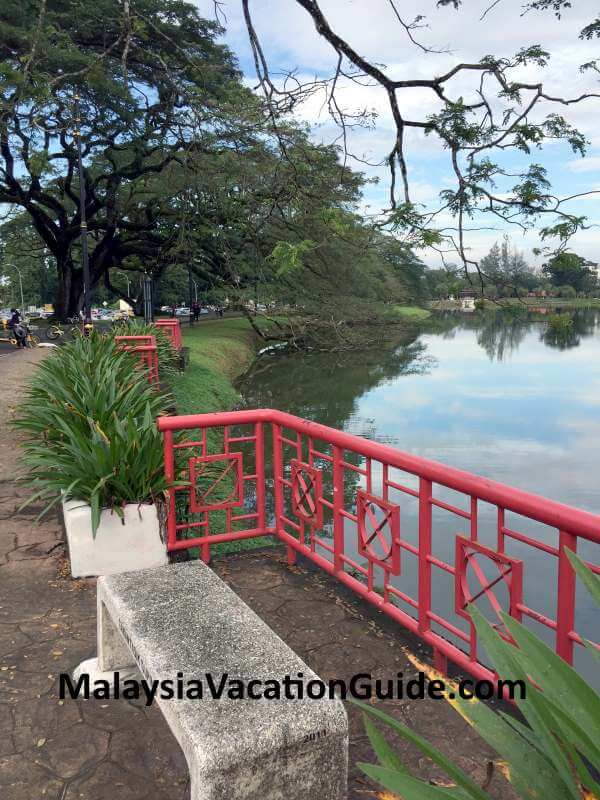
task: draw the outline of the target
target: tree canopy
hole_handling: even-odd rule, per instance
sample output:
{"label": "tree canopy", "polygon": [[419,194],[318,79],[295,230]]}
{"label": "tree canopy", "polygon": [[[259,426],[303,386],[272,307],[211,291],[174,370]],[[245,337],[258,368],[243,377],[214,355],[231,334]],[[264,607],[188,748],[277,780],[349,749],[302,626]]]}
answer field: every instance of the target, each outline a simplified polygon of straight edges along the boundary
{"label": "tree canopy", "polygon": [[557,254],[542,266],[542,270],[554,286],[561,287],[570,286],[575,291],[585,291],[590,285],[595,284],[595,276],[586,265],[586,261],[583,257],[571,252],[564,251]]}
{"label": "tree canopy", "polygon": [[[90,268],[93,285],[130,254],[142,252],[162,240],[156,229],[156,204],[143,203],[143,211],[131,219],[132,199],[151,176],[160,175],[187,152],[198,152],[209,148],[215,140],[237,145],[252,127],[255,104],[240,83],[240,76],[231,53],[216,41],[217,25],[201,18],[191,3],[168,0],[99,0],[93,3],[70,0],[7,0],[0,11],[0,156],[0,201],[23,209],[56,262],[58,277],[58,313],[73,311],[81,301],[82,275],[74,260],[74,246],[80,236],[76,136],[81,135],[85,163],[86,213],[91,244]],[[239,121],[250,108],[245,128]],[[78,97],[80,119],[77,123],[75,104]]]}

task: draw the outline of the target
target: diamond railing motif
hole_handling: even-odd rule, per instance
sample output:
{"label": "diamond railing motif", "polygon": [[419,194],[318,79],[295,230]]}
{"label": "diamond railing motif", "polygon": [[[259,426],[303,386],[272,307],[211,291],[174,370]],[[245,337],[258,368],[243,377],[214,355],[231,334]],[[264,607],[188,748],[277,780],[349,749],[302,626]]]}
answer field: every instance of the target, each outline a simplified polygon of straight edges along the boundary
{"label": "diamond railing motif", "polygon": [[292,510],[295,515],[309,524],[319,528],[323,525],[323,514],[321,502],[322,496],[322,474],[319,469],[296,459],[291,459]]}
{"label": "diamond railing motif", "polygon": [[[457,614],[469,620],[468,605],[475,602],[484,595],[497,616],[502,610],[519,620],[522,616],[520,608],[522,603],[523,581],[522,582],[523,566],[522,561],[497,552],[483,545],[461,536],[456,536],[455,609]],[[502,583],[508,589],[509,607],[504,610],[493,589]],[[478,560],[485,559],[495,565],[498,573],[494,578],[487,578]],[[473,592],[469,584],[468,573],[469,567],[478,584],[477,590]],[[503,625],[499,622],[495,624],[501,634],[507,636],[501,629]]]}
{"label": "diamond railing motif", "polygon": [[[600,652],[600,639],[590,627],[576,577],[568,559],[569,551],[578,551],[596,574],[600,575],[600,516],[381,444],[273,409],[246,409],[234,412],[159,418],[158,426],[164,435],[165,475],[170,485],[167,526],[169,552],[198,547],[202,558],[209,562],[212,549],[227,541],[273,536],[285,545],[290,565],[301,554],[433,648],[435,668],[445,673],[448,660],[477,679],[494,680],[498,678],[485,661],[469,611],[476,603],[487,617],[497,619],[502,609],[518,620],[543,626],[547,641],[568,664],[577,659],[588,669],[586,646],[589,640]],[[539,574],[548,576],[547,564],[555,565],[546,598],[537,596],[531,588]],[[221,454],[208,457],[209,432],[212,445],[222,435]],[[182,461],[195,486],[192,493],[181,472]],[[207,513],[224,507],[224,515]],[[188,513],[199,509],[201,520]],[[404,532],[400,535],[400,505]],[[273,453],[265,452],[265,438]]]}
{"label": "diamond railing motif", "polygon": [[[190,498],[190,511],[198,513],[242,506],[244,501],[243,492],[243,478],[242,453],[225,453],[189,458]],[[229,476],[233,477],[233,485],[230,489],[228,484],[223,482]],[[219,488],[223,490],[226,486],[228,490],[226,495],[220,497]],[[201,487],[197,484],[202,481]]]}
{"label": "diamond railing motif", "polygon": [[360,554],[374,564],[378,565],[390,573],[396,575],[400,575],[400,507],[362,490],[357,490],[358,548]]}

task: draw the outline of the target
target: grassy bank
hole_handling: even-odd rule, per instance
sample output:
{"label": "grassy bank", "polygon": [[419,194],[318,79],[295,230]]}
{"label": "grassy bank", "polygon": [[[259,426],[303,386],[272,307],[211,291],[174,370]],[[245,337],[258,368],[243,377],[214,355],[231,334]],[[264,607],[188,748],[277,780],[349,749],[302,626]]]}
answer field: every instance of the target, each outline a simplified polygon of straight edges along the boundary
{"label": "grassy bank", "polygon": [[[240,397],[232,383],[247,370],[260,346],[265,344],[254,332],[246,319],[242,317],[220,319],[203,321],[192,327],[182,324],[184,345],[189,348],[189,365],[186,371],[174,377],[171,383],[179,414],[188,414],[230,410],[238,404]],[[417,306],[403,306],[397,305],[386,309],[390,321],[405,320],[411,327],[428,319],[432,312]],[[261,328],[268,329],[268,324],[261,320]]]}
{"label": "grassy bank", "polygon": [[258,340],[245,318],[230,318],[201,322],[192,327],[182,326],[184,345],[189,348],[189,364],[187,370],[173,379],[173,389],[179,414],[189,414],[228,410],[232,409],[239,401],[239,396],[233,385],[233,381],[247,369],[255,355],[258,344]]}
{"label": "grassy bank", "polygon": [[405,306],[395,305],[393,308],[394,312],[400,317],[409,319],[415,321],[419,321],[424,320],[431,316],[431,311],[417,306]]}

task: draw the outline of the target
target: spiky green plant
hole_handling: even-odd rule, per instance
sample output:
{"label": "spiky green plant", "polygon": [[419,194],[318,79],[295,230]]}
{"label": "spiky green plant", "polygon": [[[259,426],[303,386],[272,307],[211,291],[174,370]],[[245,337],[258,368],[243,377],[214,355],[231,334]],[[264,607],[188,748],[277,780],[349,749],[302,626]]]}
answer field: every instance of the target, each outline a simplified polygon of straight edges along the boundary
{"label": "spiky green plant", "polygon": [[42,362],[22,398],[22,410],[14,425],[25,434],[22,446],[27,473],[23,479],[33,492],[27,503],[39,500],[47,503],[42,514],[48,511],[61,497],[82,500],[91,506],[93,531],[95,536],[102,508],[111,508],[122,517],[124,503],[154,501],[166,488],[163,466],[161,438],[155,423],[156,417],[164,413],[172,401],[168,395],[158,392],[148,384],[147,376],[133,355],[116,349],[113,339],[93,334],[88,338],[81,337],[62,347]]}
{"label": "spiky green plant", "polygon": [[[472,606],[471,613],[480,641],[490,656],[500,677],[526,681],[527,697],[516,701],[523,718],[490,709],[484,702],[455,698],[452,702],[463,717],[499,755],[506,765],[504,772],[517,795],[524,800],[600,800],[600,785],[597,780],[600,763],[600,695],[571,667],[530,631],[508,615],[503,614],[502,619],[515,645],[502,639],[476,608]],[[360,768],[370,777],[405,800],[489,800],[490,795],[444,755],[404,724],[376,708],[360,703],[365,713],[365,726],[379,764],[358,764]],[[414,777],[372,722],[372,716],[415,745],[447,774],[454,786],[436,787]],[[600,579],[574,554],[568,551],[568,556],[575,571],[600,608]],[[590,642],[584,643],[600,665],[600,654]]]}
{"label": "spiky green plant", "polygon": [[156,340],[158,360],[159,364],[159,373],[161,380],[167,379],[175,374],[179,368],[179,356],[172,344],[171,340],[167,334],[158,327],[150,323],[146,323],[141,320],[133,319],[114,326],[111,330],[111,336],[132,335],[150,335],[155,336]]}

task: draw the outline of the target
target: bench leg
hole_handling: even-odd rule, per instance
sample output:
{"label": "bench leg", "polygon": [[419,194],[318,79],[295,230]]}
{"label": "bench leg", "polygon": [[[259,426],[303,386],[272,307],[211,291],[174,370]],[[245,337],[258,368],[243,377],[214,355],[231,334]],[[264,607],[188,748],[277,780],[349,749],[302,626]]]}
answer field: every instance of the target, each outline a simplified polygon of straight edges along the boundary
{"label": "bench leg", "polygon": [[113,671],[118,669],[135,665],[135,660],[121,634],[115,625],[102,600],[98,597],[97,628],[98,668],[103,671]]}

